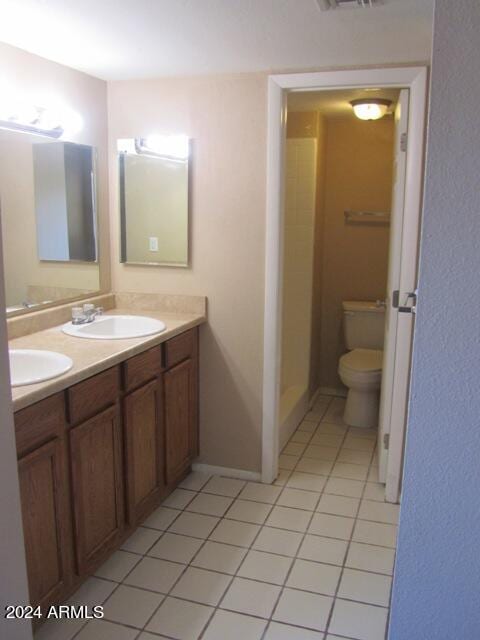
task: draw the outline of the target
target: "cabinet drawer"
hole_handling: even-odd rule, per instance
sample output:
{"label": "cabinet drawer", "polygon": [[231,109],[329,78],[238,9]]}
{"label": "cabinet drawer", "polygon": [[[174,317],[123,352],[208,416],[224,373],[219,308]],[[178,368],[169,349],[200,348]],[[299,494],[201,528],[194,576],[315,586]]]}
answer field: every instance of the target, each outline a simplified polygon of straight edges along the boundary
{"label": "cabinet drawer", "polygon": [[127,360],[124,364],[124,380],[125,390],[129,391],[158,376],[161,372],[161,346],[159,345],[135,356]]}
{"label": "cabinet drawer", "polygon": [[165,360],[167,368],[171,368],[185,359],[194,357],[196,355],[197,343],[197,330],[194,328],[171,339],[165,343]]}
{"label": "cabinet drawer", "polygon": [[119,367],[114,367],[81,382],[68,389],[67,393],[68,403],[68,418],[70,423],[76,423],[94,415],[104,409],[110,406],[116,402],[119,394]]}
{"label": "cabinet drawer", "polygon": [[65,409],[63,393],[59,393],[15,413],[15,428],[17,451],[19,457],[57,436],[61,436],[65,422]]}

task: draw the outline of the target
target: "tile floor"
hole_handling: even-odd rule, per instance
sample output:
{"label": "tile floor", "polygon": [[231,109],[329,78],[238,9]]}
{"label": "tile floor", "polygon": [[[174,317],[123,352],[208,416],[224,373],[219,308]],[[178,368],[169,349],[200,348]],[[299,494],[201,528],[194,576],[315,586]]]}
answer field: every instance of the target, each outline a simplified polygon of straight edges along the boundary
{"label": "tile floor", "polygon": [[72,598],[72,602],[92,605],[104,604],[105,619],[93,621],[52,621],[40,628],[36,640],[152,640],[162,638],[185,640],[328,640],[344,638],[359,640],[384,640],[394,559],[398,506],[384,503],[382,486],[376,480],[375,433],[347,427],[342,423],[343,399],[321,397],[299,426],[280,456],[281,472],[276,482],[270,486],[193,472],[163,504]]}

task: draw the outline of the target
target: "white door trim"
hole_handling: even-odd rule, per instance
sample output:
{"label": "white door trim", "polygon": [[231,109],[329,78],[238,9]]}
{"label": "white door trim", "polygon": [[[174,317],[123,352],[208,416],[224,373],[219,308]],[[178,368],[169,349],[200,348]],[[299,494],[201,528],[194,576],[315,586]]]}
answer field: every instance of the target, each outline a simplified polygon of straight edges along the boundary
{"label": "white door trim", "polygon": [[283,201],[284,143],[286,136],[286,108],[287,92],[294,90],[300,91],[326,90],[366,87],[410,88],[410,111],[411,135],[409,141],[412,151],[408,156],[405,206],[414,207],[420,213],[423,181],[423,154],[427,83],[427,67],[397,67],[274,75],[270,76],[268,82],[267,178],[267,186],[264,339],[263,404],[262,443],[262,482],[270,483],[276,478],[278,471],[279,430],[280,363],[283,251]]}

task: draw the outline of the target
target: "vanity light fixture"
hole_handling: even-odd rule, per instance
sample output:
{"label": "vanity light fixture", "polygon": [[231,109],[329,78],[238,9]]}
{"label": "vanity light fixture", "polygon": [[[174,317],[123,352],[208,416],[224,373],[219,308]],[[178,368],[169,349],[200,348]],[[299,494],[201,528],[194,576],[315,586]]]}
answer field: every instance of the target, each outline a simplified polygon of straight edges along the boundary
{"label": "vanity light fixture", "polygon": [[376,98],[362,98],[353,100],[350,103],[356,117],[362,120],[377,120],[385,116],[392,102],[391,100]]}
{"label": "vanity light fixture", "polygon": [[76,113],[58,104],[52,104],[48,106],[37,106],[24,99],[13,97],[3,91],[0,100],[0,128],[9,130],[35,134],[53,138],[59,138],[67,132],[70,136],[76,133],[81,129],[82,124],[81,119]]}
{"label": "vanity light fixture", "polygon": [[185,135],[152,135],[145,138],[139,138],[135,139],[135,148],[137,153],[142,154],[154,155],[175,160],[186,160],[189,155],[189,138]]}

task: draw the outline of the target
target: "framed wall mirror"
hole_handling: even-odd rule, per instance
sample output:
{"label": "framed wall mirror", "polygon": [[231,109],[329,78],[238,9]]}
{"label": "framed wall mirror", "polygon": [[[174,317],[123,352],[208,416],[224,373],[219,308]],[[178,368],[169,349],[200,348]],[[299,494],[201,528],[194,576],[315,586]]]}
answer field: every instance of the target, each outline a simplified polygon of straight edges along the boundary
{"label": "framed wall mirror", "polygon": [[0,130],[0,205],[6,296],[7,316],[35,309],[42,305],[84,297],[100,291],[96,194],[96,150],[92,147],[23,132]]}
{"label": "framed wall mirror", "polygon": [[154,136],[150,138],[123,139],[118,141],[119,183],[120,187],[121,248],[120,257],[121,262],[129,264],[180,267],[189,267],[189,156],[190,142],[186,136]]}

